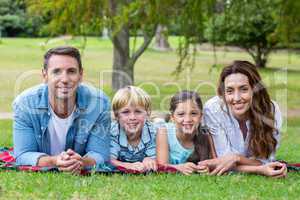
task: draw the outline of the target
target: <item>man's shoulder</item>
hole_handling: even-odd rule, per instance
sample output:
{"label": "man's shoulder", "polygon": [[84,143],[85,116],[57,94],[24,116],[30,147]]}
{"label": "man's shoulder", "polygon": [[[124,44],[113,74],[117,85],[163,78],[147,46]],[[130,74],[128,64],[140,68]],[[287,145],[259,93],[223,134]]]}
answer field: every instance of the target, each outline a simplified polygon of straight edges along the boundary
{"label": "man's shoulder", "polygon": [[85,98],[96,98],[102,101],[109,101],[109,99],[108,97],[102,90],[90,85],[84,84],[80,84],[78,88],[78,93],[79,95],[84,97]]}
{"label": "man's shoulder", "polygon": [[22,104],[33,105],[37,105],[40,101],[40,99],[43,95],[47,89],[47,85],[45,84],[40,84],[35,86],[34,86],[25,90],[18,95],[14,100],[13,104]]}

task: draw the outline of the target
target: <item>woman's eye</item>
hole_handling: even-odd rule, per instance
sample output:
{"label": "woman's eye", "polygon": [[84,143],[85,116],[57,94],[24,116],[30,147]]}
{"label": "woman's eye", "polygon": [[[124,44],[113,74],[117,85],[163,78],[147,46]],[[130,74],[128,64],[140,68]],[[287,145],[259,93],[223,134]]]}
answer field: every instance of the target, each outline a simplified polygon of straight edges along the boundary
{"label": "woman's eye", "polygon": [[241,90],[244,92],[246,92],[250,89],[246,88],[243,88]]}

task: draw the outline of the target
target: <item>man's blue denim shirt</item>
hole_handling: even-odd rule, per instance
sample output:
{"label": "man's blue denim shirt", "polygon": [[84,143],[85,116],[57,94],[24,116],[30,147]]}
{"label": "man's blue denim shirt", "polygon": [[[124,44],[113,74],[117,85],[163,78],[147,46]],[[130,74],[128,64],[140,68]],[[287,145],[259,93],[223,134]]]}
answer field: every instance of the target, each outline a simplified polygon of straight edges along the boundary
{"label": "man's blue denim shirt", "polygon": [[[101,91],[89,86],[82,84],[78,86],[76,94],[76,109],[74,115],[74,121],[67,133],[65,150],[72,149],[82,156],[87,156],[94,159],[98,166],[109,160],[109,150],[110,140],[109,133],[111,121],[110,114],[110,105],[108,97]],[[46,84],[42,84],[25,91],[16,98],[13,104],[14,116],[13,131],[14,153],[17,165],[37,165],[39,157],[46,155],[50,155],[50,136],[47,128],[51,113],[49,109],[50,105],[48,99],[48,87]]]}

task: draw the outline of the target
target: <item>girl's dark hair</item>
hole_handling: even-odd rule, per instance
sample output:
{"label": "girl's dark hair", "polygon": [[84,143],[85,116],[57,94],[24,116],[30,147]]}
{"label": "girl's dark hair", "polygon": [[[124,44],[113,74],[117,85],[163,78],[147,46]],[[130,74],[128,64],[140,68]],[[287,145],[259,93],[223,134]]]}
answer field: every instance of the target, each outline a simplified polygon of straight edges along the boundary
{"label": "girl's dark hair", "polygon": [[226,77],[232,74],[240,73],[248,77],[249,84],[253,90],[253,95],[251,105],[249,109],[250,130],[249,130],[251,134],[249,142],[249,149],[252,154],[256,157],[264,158],[268,158],[272,152],[274,152],[276,148],[277,142],[273,134],[275,129],[274,126],[275,122],[274,117],[274,106],[271,100],[266,88],[263,84],[260,76],[255,66],[247,61],[241,61],[237,60],[230,65],[225,67],[222,71],[220,76],[218,88],[218,95],[223,98],[225,103],[225,84],[224,84]]}
{"label": "girl's dark hair", "polygon": [[[208,138],[208,132],[205,131],[208,129],[206,129],[199,124],[197,133],[195,135],[193,139],[194,146],[194,150],[192,154],[190,156],[187,161],[190,162],[196,163],[202,160],[210,159],[211,155],[211,150]],[[171,99],[170,102],[170,107],[169,109],[172,115],[176,109],[178,104],[184,102],[188,100],[192,100],[198,107],[202,112],[203,106],[200,96],[199,97],[198,93],[191,91],[185,90],[175,94]]]}

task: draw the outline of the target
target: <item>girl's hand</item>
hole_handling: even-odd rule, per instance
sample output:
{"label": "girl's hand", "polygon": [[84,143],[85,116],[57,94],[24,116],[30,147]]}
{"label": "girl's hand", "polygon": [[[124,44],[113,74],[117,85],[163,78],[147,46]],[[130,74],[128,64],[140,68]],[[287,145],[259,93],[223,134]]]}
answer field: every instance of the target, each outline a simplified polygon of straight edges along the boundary
{"label": "girl's hand", "polygon": [[209,172],[209,167],[204,165],[197,165],[197,169],[196,172],[199,173],[204,173],[208,174]]}
{"label": "girl's hand", "polygon": [[212,175],[221,175],[234,168],[237,164],[239,160],[239,156],[234,154],[229,154],[231,155],[226,155],[218,158],[202,161],[198,162],[198,166],[208,166],[211,172],[209,173]]}
{"label": "girl's hand", "polygon": [[157,171],[157,165],[156,160],[153,159],[148,157],[145,157],[142,163],[143,163],[145,170],[148,171],[150,170]]}
{"label": "girl's hand", "polygon": [[264,165],[258,166],[260,167],[259,172],[264,175],[267,176],[275,178],[282,178],[287,176],[287,168],[285,164],[278,162],[272,162]]}
{"label": "girl's hand", "polygon": [[179,171],[185,175],[189,175],[193,173],[195,171],[197,171],[197,165],[195,165],[195,164],[191,162],[187,162],[187,163],[176,165],[175,169],[176,168]]}

